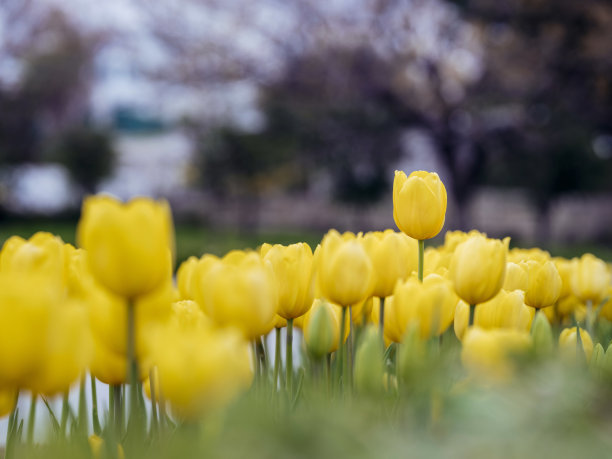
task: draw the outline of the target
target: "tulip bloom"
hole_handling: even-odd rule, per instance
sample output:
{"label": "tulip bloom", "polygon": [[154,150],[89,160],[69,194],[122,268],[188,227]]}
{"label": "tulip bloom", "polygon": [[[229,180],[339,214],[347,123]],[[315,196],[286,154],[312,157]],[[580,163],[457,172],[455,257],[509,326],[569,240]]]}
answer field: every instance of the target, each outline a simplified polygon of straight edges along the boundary
{"label": "tulip bloom", "polygon": [[525,303],[529,306],[536,308],[542,308],[553,305],[559,297],[561,290],[562,283],[561,278],[554,263],[550,261],[541,262],[535,261],[528,261],[526,265],[528,276],[528,284],[525,296]]}
{"label": "tulip bloom", "polygon": [[572,260],[572,265],[571,288],[575,296],[584,301],[590,301],[597,302],[603,299],[610,284],[610,273],[607,266],[604,262],[593,255],[586,253],[579,259]]}
{"label": "tulip bloom", "polygon": [[171,275],[174,246],[174,231],[169,206],[165,201],[157,202],[144,198],[134,199],[126,204],[107,196],[94,196],[86,199],[83,204],[82,215],[77,228],[77,239],[80,246],[87,250],[89,263],[92,273],[101,284],[115,294],[131,300],[152,291]]}
{"label": "tulip bloom", "polygon": [[382,298],[391,295],[398,280],[405,280],[412,272],[416,272],[418,268],[417,263],[417,255],[418,245],[416,240],[409,237],[402,233],[395,232],[391,230],[387,230],[383,232],[374,232],[366,233],[363,239],[364,246],[372,261],[374,269],[373,274],[374,280],[373,295]]}
{"label": "tulip bloom", "polygon": [[489,239],[482,235],[476,233],[462,243],[458,245],[451,260],[450,269],[450,277],[453,281],[455,290],[459,297],[471,305],[485,302],[494,297],[501,289],[504,281],[506,266],[506,259],[509,242],[509,237],[503,240]]}
{"label": "tulip bloom", "polygon": [[395,223],[402,232],[415,239],[422,240],[433,238],[440,232],[444,224],[447,204],[447,194],[444,185],[437,174],[423,171],[413,171],[408,178],[403,171],[396,171],[393,186],[393,212]]}
{"label": "tulip bloom", "polygon": [[[577,353],[579,346],[577,343],[577,334],[576,327],[571,328],[567,328],[562,331],[559,337],[559,349],[561,354],[566,360],[573,361],[576,359]],[[587,362],[590,360],[594,345],[590,334],[584,329],[580,328],[581,347],[584,352]]]}
{"label": "tulip bloom", "polygon": [[305,314],[310,308],[314,299],[314,269],[313,254],[309,245],[304,242],[287,246],[264,244],[261,249],[261,254],[265,262],[270,262],[276,281],[276,286],[278,293],[278,315],[285,319],[293,319]]}
{"label": "tulip bloom", "polygon": [[[304,338],[307,350],[315,357],[321,357],[329,353],[336,351],[339,343],[341,323],[341,308],[328,302],[317,299],[314,302],[311,309],[304,316],[303,328]],[[344,340],[346,340],[350,331],[350,327],[347,316],[345,326],[345,333]]]}
{"label": "tulip bloom", "polygon": [[334,303],[344,307],[349,307],[362,301],[371,295],[373,280],[373,265],[362,243],[362,238],[351,233],[347,232],[341,235],[336,230],[330,230],[322,240],[319,252],[316,256],[317,272],[317,281],[323,297]]}

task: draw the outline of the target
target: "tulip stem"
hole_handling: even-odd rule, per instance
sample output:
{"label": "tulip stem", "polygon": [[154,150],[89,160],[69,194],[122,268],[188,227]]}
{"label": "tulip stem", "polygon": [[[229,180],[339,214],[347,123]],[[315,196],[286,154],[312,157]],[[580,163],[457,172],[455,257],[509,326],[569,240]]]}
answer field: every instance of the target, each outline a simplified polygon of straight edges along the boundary
{"label": "tulip stem", "polygon": [[63,395],[62,404],[62,408],[60,422],[60,432],[62,436],[66,433],[66,428],[69,412],[69,393],[67,390]]}
{"label": "tulip stem", "polygon": [[353,357],[354,339],[355,341],[353,322],[352,311],[352,307],[348,306],[349,314],[349,337],[347,345],[347,367],[348,372],[347,379],[347,383],[349,390],[352,390],[353,378]]}
{"label": "tulip stem", "polygon": [[424,259],[424,240],[418,240],[418,277],[419,281],[423,281]]}
{"label": "tulip stem", "polygon": [[347,307],[343,307],[342,309],[340,329],[339,342],[337,352],[338,352],[337,365],[338,381],[340,387],[344,371],[344,336],[345,332],[346,312]]}
{"label": "tulip stem", "polygon": [[140,419],[138,395],[138,364],[135,351],[135,303],[131,300],[127,306],[127,348],[128,380],[130,386],[129,405],[129,424],[135,427],[140,427],[141,419]]}
{"label": "tulip stem", "polygon": [[149,371],[149,382],[151,401],[151,410],[152,414],[151,427],[151,432],[153,436],[156,436],[158,432],[158,424],[159,426],[157,407],[157,395],[155,375],[155,370],[153,366]]}
{"label": "tulip stem", "polygon": [[293,339],[293,319],[287,319],[286,342],[286,387],[289,394],[292,395],[293,361],[292,349]]}
{"label": "tulip stem", "polygon": [[381,296],[380,300],[379,313],[379,322],[381,337],[383,344],[383,350],[384,348],[384,319],[385,321],[384,312],[384,308],[385,298]]}
{"label": "tulip stem", "polygon": [[92,422],[95,435],[100,435],[101,431],[101,428],[98,415],[97,391],[96,386],[96,381],[94,376],[90,374],[90,378],[92,397]]}
{"label": "tulip stem", "polygon": [[474,325],[475,313],[476,304],[470,304],[469,309],[469,316],[468,327],[470,327]]}
{"label": "tulip stem", "polygon": [[586,315],[585,319],[586,329],[589,334],[594,338],[593,331],[594,320],[593,313],[593,305],[592,300],[587,300],[586,303]]}
{"label": "tulip stem", "polygon": [[37,399],[37,394],[31,393],[31,399],[30,408],[28,420],[27,441],[28,445],[31,445],[33,443],[33,439],[35,422],[36,411]]}
{"label": "tulip stem", "polygon": [[281,328],[275,328],[275,353],[273,373],[273,391],[276,391],[278,382],[280,365],[281,343]]}
{"label": "tulip stem", "polygon": [[84,373],[81,377],[79,392],[78,418],[78,425],[81,433],[85,435],[88,430],[88,416],[86,394],[86,376]]}

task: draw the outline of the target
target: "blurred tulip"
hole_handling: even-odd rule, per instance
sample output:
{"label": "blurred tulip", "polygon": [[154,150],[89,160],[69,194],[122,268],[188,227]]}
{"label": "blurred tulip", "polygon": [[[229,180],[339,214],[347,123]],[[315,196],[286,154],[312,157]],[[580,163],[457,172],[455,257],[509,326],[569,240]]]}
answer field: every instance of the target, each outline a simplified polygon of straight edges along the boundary
{"label": "blurred tulip", "polygon": [[191,256],[179,266],[176,276],[177,286],[181,300],[193,300],[194,296],[192,290],[193,277],[198,265],[198,258],[194,256]]}
{"label": "blurred tulip", "polygon": [[526,265],[528,276],[528,282],[527,289],[525,293],[525,303],[529,306],[536,308],[543,308],[553,305],[557,300],[561,291],[562,281],[556,267],[553,262],[549,261],[542,262],[534,261],[527,261]]}
{"label": "blurred tulip", "polygon": [[534,350],[539,356],[548,356],[552,354],[554,347],[553,332],[550,323],[542,310],[539,310],[535,316],[531,332]]}
{"label": "blurred tulip", "polygon": [[358,303],[371,295],[373,283],[373,266],[369,256],[363,246],[361,236],[348,232],[341,235],[336,230],[330,230],[323,238],[317,258],[317,282],[324,298],[343,307],[348,307]]}
{"label": "blurred tulip", "polygon": [[461,359],[465,367],[476,376],[481,377],[490,382],[507,382],[514,373],[515,369],[513,358],[525,354],[531,346],[531,336],[526,332],[510,329],[500,329],[484,330],[478,327],[472,327],[465,334],[462,345]]}
{"label": "blurred tulip", "polygon": [[506,271],[503,289],[507,291],[522,290],[523,292],[527,291],[529,278],[528,277],[527,268],[523,262],[515,263],[511,262],[507,262],[506,267]]}
{"label": "blurred tulip", "polygon": [[5,387],[0,388],[0,418],[8,415],[12,413],[16,406],[18,398],[19,392],[18,390]]}
{"label": "blurred tulip", "polygon": [[94,196],[86,199],[83,204],[82,215],[77,228],[77,239],[80,246],[87,250],[89,263],[92,273],[102,285],[117,295],[131,300],[154,290],[171,274],[174,248],[174,231],[169,206],[165,201],[157,202],[144,198],[134,199],[126,204],[107,196]]}
{"label": "blurred tulip", "polygon": [[514,329],[524,331],[530,331],[532,319],[532,314],[524,302],[524,293],[519,290],[508,292],[502,289],[497,295],[490,300],[480,304],[476,307],[475,314],[474,324],[484,329],[503,328]]}
{"label": "blurred tulip", "polygon": [[223,327],[230,326],[239,328],[247,339],[252,340],[271,330],[274,325],[273,321],[276,314],[277,300],[276,282],[271,267],[266,266],[258,253],[252,252],[232,251],[221,259],[210,259],[210,261],[201,263],[196,281],[198,285],[194,290],[198,304],[203,307],[204,311],[214,322]]}
{"label": "blurred tulip", "polygon": [[383,379],[384,381],[384,368],[383,349],[381,346],[381,338],[379,328],[373,325],[368,325],[364,331],[356,351],[354,367],[354,381],[356,390],[360,393],[375,396],[380,395],[384,390]]}
{"label": "blurred tulip", "polygon": [[572,267],[571,288],[575,296],[584,301],[591,301],[594,303],[601,301],[605,296],[607,291],[610,286],[610,273],[605,262],[591,254],[586,253],[579,259],[572,260]]}
{"label": "blurred tulip", "polygon": [[414,276],[403,283],[398,282],[393,296],[394,300],[395,315],[400,333],[404,335],[409,325],[418,324],[421,338],[425,339],[442,334],[450,325],[453,321],[453,317],[458,300],[449,281],[435,274],[429,274],[421,283]]}
{"label": "blurred tulip", "polygon": [[456,306],[454,316],[454,331],[457,338],[462,341],[468,326],[470,310],[470,305],[463,301],[464,300],[459,300]]}
{"label": "blurred tulip", "polygon": [[561,290],[559,295],[559,299],[562,299],[572,294],[571,282],[572,278],[572,261],[560,257],[556,257],[552,259],[558,271],[561,278]]}
{"label": "blurred tulip", "polygon": [[294,319],[306,313],[311,306],[314,299],[314,271],[313,254],[309,245],[305,243],[298,243],[287,246],[263,244],[261,251],[263,259],[271,264],[276,281],[276,286],[278,293],[278,305],[277,314],[286,319]]}
{"label": "blurred tulip", "polygon": [[378,231],[366,233],[363,239],[364,246],[373,264],[373,276],[374,280],[373,295],[382,298],[391,295],[397,281],[406,279],[412,272],[416,272],[418,268],[418,242],[402,233],[395,232],[389,229],[383,232]]}
{"label": "blurred tulip", "polygon": [[[340,334],[342,315],[341,307],[332,304],[320,299],[316,299],[307,314],[303,316],[303,328],[304,338],[307,348],[316,355],[330,353],[336,351],[338,347]],[[349,337],[350,327],[347,314],[345,325],[345,329],[344,342]]]}
{"label": "blurred tulip", "polygon": [[457,246],[452,258],[450,268],[450,277],[454,284],[455,290],[461,299],[472,305],[482,303],[494,297],[500,290],[504,281],[506,266],[506,258],[509,242],[509,237],[503,240],[489,239],[479,234],[472,236]]}
{"label": "blurred tulip", "polygon": [[581,346],[577,344],[577,338],[576,327],[567,328],[562,331],[559,337],[559,349],[562,356],[569,361],[575,361],[577,357],[578,353],[582,349],[587,362],[590,360],[593,349],[593,342],[589,333],[580,327]]}
{"label": "blurred tulip", "polygon": [[395,222],[399,229],[410,237],[419,240],[431,239],[440,232],[444,224],[447,204],[447,194],[444,185],[437,174],[423,171],[413,171],[408,178],[403,171],[396,171],[393,186],[393,214]]}

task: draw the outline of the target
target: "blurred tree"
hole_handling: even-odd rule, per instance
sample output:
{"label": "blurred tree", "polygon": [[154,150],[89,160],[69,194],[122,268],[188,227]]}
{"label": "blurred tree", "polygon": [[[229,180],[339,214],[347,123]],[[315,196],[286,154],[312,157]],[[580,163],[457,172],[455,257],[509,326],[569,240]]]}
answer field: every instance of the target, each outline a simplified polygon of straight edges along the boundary
{"label": "blurred tree", "polygon": [[62,133],[57,140],[52,153],[52,157],[57,160],[67,168],[73,179],[82,189],[87,194],[92,194],[96,192],[96,188],[99,182],[113,171],[116,160],[116,153],[113,148],[112,135],[107,131],[87,126],[74,126]]}

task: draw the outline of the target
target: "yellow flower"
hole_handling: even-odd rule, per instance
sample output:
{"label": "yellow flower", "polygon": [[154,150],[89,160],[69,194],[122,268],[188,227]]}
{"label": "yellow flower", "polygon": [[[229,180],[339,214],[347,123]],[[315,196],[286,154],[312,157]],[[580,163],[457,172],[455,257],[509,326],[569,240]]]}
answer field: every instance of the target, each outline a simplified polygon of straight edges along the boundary
{"label": "yellow flower", "polygon": [[117,295],[131,299],[155,290],[171,273],[174,247],[174,233],[170,209],[165,201],[157,202],[144,198],[134,199],[126,204],[106,196],[94,196],[86,199],[83,204],[82,215],[77,228],[77,237],[80,246],[87,250],[89,263],[92,273],[102,285]]}
{"label": "yellow flower", "polygon": [[[341,328],[342,308],[321,299],[315,299],[311,308],[303,317],[303,322],[302,327],[307,349],[315,355],[322,355],[337,351]],[[347,340],[350,330],[350,325],[348,313],[345,320],[345,331],[344,340]]]}
{"label": "yellow flower", "polygon": [[391,295],[397,281],[406,279],[414,271],[418,270],[418,245],[417,241],[401,233],[389,229],[383,232],[378,231],[366,233],[363,239],[364,246],[373,264],[374,285],[372,295],[382,298]]}
{"label": "yellow flower", "polygon": [[396,171],[393,186],[393,212],[395,223],[402,232],[415,239],[422,240],[433,238],[438,234],[444,225],[447,202],[447,196],[445,187],[437,174],[423,171],[413,171],[408,178],[403,171]]}
{"label": "yellow flower", "polygon": [[270,262],[276,280],[278,293],[278,315],[286,319],[294,319],[306,313],[310,308],[314,299],[314,269],[313,254],[309,245],[305,243],[299,243],[286,246],[264,244],[261,249],[261,254],[265,262]]}
{"label": "yellow flower", "polygon": [[553,305],[559,297],[562,283],[561,278],[553,262],[549,261],[542,262],[536,261],[527,261],[526,265],[528,276],[528,282],[527,289],[525,293],[525,303],[529,306],[536,308],[542,308]]}
{"label": "yellow flower", "polygon": [[484,379],[489,382],[504,382],[511,378],[515,370],[513,357],[519,356],[527,352],[531,345],[531,337],[527,332],[510,329],[497,329],[485,330],[478,327],[471,327],[465,334],[462,344],[461,358],[464,366],[476,376]]}
{"label": "yellow flower", "polygon": [[[577,338],[576,327],[567,328],[562,331],[559,337],[559,347],[561,355],[568,361],[575,361],[580,348],[577,344]],[[592,339],[589,333],[585,329],[580,328],[581,347],[588,363],[590,359],[594,347]]]}
{"label": "yellow flower", "polygon": [[373,280],[373,268],[371,260],[363,246],[361,237],[349,232],[340,235],[336,230],[330,230],[322,240],[319,251],[316,257],[317,281],[323,297],[336,304],[346,307],[359,303],[371,295]]}
{"label": "yellow flower", "polygon": [[194,299],[192,291],[193,277],[198,265],[198,258],[194,256],[191,256],[179,266],[176,276],[177,286],[181,300],[192,300]]}
{"label": "yellow flower", "polygon": [[[436,274],[430,274],[424,278],[422,284],[416,277],[411,277],[404,283],[397,283],[393,298],[396,320],[400,335],[404,335],[409,325],[418,324],[421,339],[425,339],[442,334],[450,325],[453,321],[453,317],[458,300],[449,281]],[[390,316],[388,320],[394,320]]]}
{"label": "yellow flower", "polygon": [[196,278],[197,286],[193,291],[196,300],[204,310],[207,316],[220,326],[233,326],[239,328],[250,341],[273,329],[278,300],[275,281],[271,266],[264,263],[259,254],[254,252],[232,251],[221,259],[210,257],[200,263]]}
{"label": "yellow flower", "polygon": [[480,304],[476,308],[474,321],[476,325],[484,329],[505,328],[526,331],[530,331],[534,310],[526,306],[524,302],[524,292],[517,290],[509,292],[501,290],[495,297],[488,301]]}
{"label": "yellow flower", "polygon": [[572,261],[560,257],[556,257],[552,259],[558,271],[561,278],[562,284],[559,299],[562,299],[572,294],[571,282],[573,269],[572,266]]}
{"label": "yellow flower", "polygon": [[605,301],[601,308],[600,314],[607,319],[607,320],[612,321],[612,285],[608,287],[607,292],[605,296]]}
{"label": "yellow flower", "polygon": [[250,386],[253,377],[252,358],[249,346],[235,329],[186,329],[170,326],[159,330],[151,353],[157,366],[161,391],[175,414],[182,419],[193,420],[224,406]]}
{"label": "yellow flower", "polygon": [[506,267],[506,272],[503,287],[506,291],[522,290],[524,292],[527,290],[529,277],[528,276],[526,265],[522,262],[517,263],[511,262],[507,262]]}
{"label": "yellow flower", "polygon": [[572,260],[572,267],[571,288],[575,296],[584,301],[588,301],[599,302],[604,298],[607,290],[610,285],[610,275],[606,263],[591,254],[586,253],[579,259]]}
{"label": "yellow flower", "polygon": [[506,266],[506,258],[509,242],[509,237],[503,240],[489,239],[479,234],[475,234],[457,246],[452,258],[450,266],[450,277],[454,284],[455,290],[459,297],[469,304],[476,304],[484,302],[494,297],[502,287],[504,281]]}

